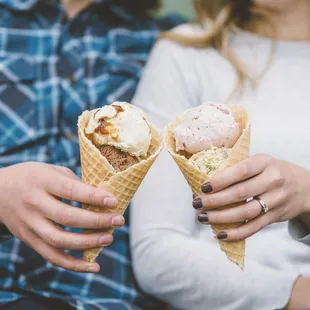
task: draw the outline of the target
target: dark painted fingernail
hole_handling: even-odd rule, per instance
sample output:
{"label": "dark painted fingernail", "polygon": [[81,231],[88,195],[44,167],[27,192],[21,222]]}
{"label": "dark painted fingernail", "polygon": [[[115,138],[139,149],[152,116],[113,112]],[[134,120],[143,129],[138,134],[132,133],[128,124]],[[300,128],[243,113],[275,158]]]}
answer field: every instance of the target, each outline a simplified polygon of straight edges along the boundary
{"label": "dark painted fingernail", "polygon": [[208,222],[208,217],[207,213],[203,212],[202,212],[198,214],[198,218],[199,222],[204,223],[202,224],[207,224]]}
{"label": "dark painted fingernail", "polygon": [[192,198],[195,199],[196,195],[194,194],[193,193]]}
{"label": "dark painted fingernail", "polygon": [[217,238],[220,240],[226,239],[228,236],[226,232],[222,231],[217,234]]}
{"label": "dark painted fingernail", "polygon": [[192,204],[195,209],[199,209],[202,208],[202,202],[201,198],[198,198],[194,199]]}
{"label": "dark painted fingernail", "polygon": [[207,194],[213,191],[212,185],[208,182],[208,183],[203,184],[201,189],[203,193]]}

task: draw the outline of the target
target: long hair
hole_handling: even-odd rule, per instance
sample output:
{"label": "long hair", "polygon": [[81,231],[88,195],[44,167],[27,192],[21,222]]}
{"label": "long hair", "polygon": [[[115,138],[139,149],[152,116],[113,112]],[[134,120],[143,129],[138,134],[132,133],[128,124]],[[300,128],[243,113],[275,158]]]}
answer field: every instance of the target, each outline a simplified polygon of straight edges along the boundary
{"label": "long hair", "polygon": [[248,71],[245,65],[234,52],[230,45],[232,32],[237,31],[238,28],[244,28],[251,20],[255,15],[255,18],[262,18],[257,10],[253,6],[250,0],[194,0],[194,4],[197,15],[198,21],[207,31],[205,35],[197,36],[187,36],[173,32],[167,32],[162,35],[163,38],[167,38],[185,46],[189,46],[201,48],[208,47],[213,47],[224,57],[231,63],[237,74],[237,84],[233,92],[239,89],[247,79],[254,87],[256,82],[256,81]]}

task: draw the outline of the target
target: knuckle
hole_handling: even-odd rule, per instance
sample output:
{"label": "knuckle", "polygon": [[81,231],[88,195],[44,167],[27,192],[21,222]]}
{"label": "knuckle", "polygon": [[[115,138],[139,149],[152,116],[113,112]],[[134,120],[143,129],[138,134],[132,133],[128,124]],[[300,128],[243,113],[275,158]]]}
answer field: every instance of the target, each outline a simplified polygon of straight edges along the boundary
{"label": "knuckle", "polygon": [[67,265],[68,263],[68,267],[67,268],[75,272],[78,272],[83,270],[84,269],[80,267],[79,264],[72,259],[69,259]]}
{"label": "knuckle", "polygon": [[88,196],[88,200],[90,205],[94,204],[95,203],[96,195],[95,191],[94,190],[90,190]]}
{"label": "knuckle", "polygon": [[230,218],[225,211],[221,211],[217,212],[212,212],[208,213],[208,222],[211,224],[224,224],[230,222],[229,220]]}
{"label": "knuckle", "polygon": [[233,241],[236,240],[241,240],[246,238],[247,236],[246,230],[244,229],[244,225],[241,225],[241,226],[235,229],[234,228],[230,234],[230,238],[231,237]]}
{"label": "knuckle", "polygon": [[12,231],[17,238],[21,240],[22,240],[28,244],[29,244],[30,239],[29,241],[28,235],[25,229],[22,228],[21,225],[15,225],[17,226],[13,227]]}
{"label": "knuckle", "polygon": [[261,222],[262,221],[253,221],[251,227],[251,235],[255,233],[256,233],[261,230],[264,226]]}
{"label": "knuckle", "polygon": [[79,265],[71,255],[66,255],[66,257],[63,261],[63,268],[74,271],[79,271]]}
{"label": "knuckle", "polygon": [[105,219],[104,215],[96,214],[95,213],[94,224],[94,228],[96,229],[100,229],[105,227]]}
{"label": "knuckle", "polygon": [[34,206],[38,205],[40,199],[38,198],[39,196],[36,190],[34,189],[30,189],[24,194],[23,198],[22,198],[25,205],[30,206]]}
{"label": "knuckle", "polygon": [[284,184],[285,180],[285,179],[282,173],[279,169],[274,169],[274,171],[272,173],[272,184],[274,184],[276,186],[280,186]]}
{"label": "knuckle", "polygon": [[37,184],[42,173],[37,165],[33,164],[29,164],[27,174],[26,172],[25,178],[27,183],[30,184]]}
{"label": "knuckle", "polygon": [[203,201],[203,206],[209,208],[207,209],[211,209],[215,208],[216,204],[216,202],[213,196],[211,194],[210,197],[209,195],[205,201]]}
{"label": "knuckle", "polygon": [[241,183],[236,186],[236,199],[237,197],[238,201],[242,201],[247,199],[249,198],[247,193],[247,189],[245,185]]}
{"label": "knuckle", "polygon": [[19,236],[19,237],[21,240],[30,241],[30,239],[26,230],[25,229],[17,228],[17,232]]}
{"label": "knuckle", "polygon": [[74,172],[70,169],[66,167],[62,166],[59,167],[63,172],[64,173],[68,175],[74,175]]}
{"label": "knuckle", "polygon": [[68,226],[76,224],[76,221],[75,216],[74,216],[72,211],[64,210],[60,212],[59,217],[63,225]]}
{"label": "knuckle", "polygon": [[72,200],[73,198],[73,182],[69,181],[66,181],[60,185],[60,194],[62,198],[67,198],[68,200]]}
{"label": "knuckle", "polygon": [[90,235],[89,237],[87,237],[83,243],[84,243],[83,246],[85,249],[88,249],[93,247],[97,245],[97,242],[95,242],[91,239]]}
{"label": "knuckle", "polygon": [[62,246],[62,241],[57,238],[56,236],[50,235],[47,238],[47,242],[52,246],[56,248],[61,248]]}
{"label": "knuckle", "polygon": [[262,160],[266,162],[267,164],[268,165],[273,163],[274,162],[274,158],[266,154],[262,154],[260,155],[262,159]]}

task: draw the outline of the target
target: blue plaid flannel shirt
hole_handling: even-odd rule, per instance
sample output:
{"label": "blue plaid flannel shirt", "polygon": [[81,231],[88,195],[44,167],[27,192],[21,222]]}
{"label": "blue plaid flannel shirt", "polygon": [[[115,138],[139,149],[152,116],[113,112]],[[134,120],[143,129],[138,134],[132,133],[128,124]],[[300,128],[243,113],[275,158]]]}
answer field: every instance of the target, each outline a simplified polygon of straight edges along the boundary
{"label": "blue plaid flannel shirt", "polygon": [[[64,11],[58,0],[0,0],[0,168],[26,161],[37,161],[66,166],[80,174],[79,148],[77,136],[77,119],[83,110],[96,108],[117,100],[130,101],[133,95],[149,52],[159,31],[168,29],[182,22],[181,18],[174,16],[159,19],[137,18],[109,0],[94,1],[90,6],[71,21],[66,20]],[[102,266],[100,274],[78,274],[51,265],[17,238],[11,238],[0,243],[0,305],[23,298],[29,294],[33,294],[65,300],[78,309],[144,309],[161,308],[154,299],[146,298],[136,289],[131,267],[128,244],[128,226],[115,231],[113,245],[104,249],[97,262]]]}

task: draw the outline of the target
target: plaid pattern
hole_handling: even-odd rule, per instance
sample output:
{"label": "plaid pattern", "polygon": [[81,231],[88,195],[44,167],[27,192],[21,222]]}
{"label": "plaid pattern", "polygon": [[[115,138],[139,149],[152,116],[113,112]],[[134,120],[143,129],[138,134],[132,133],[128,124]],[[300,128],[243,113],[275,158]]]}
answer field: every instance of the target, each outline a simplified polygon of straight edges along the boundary
{"label": "plaid pattern", "polygon": [[[67,166],[80,175],[79,148],[77,134],[77,118],[83,110],[96,108],[117,100],[130,101],[133,95],[149,52],[159,31],[168,29],[183,21],[176,16],[157,20],[137,18],[113,3],[113,0],[96,1],[74,19],[70,21],[66,19],[64,10],[58,1],[20,0],[0,0],[0,167],[27,161],[38,161]],[[3,240],[0,246],[0,305],[19,299],[28,294],[33,294],[65,300],[78,309],[136,309],[141,308],[152,309],[154,301],[144,299],[135,288],[130,262],[128,244],[128,226],[115,232],[113,245],[103,250],[98,260],[102,270],[100,274],[78,274],[52,266],[31,249],[17,239]],[[160,308],[155,302],[154,307]]]}

